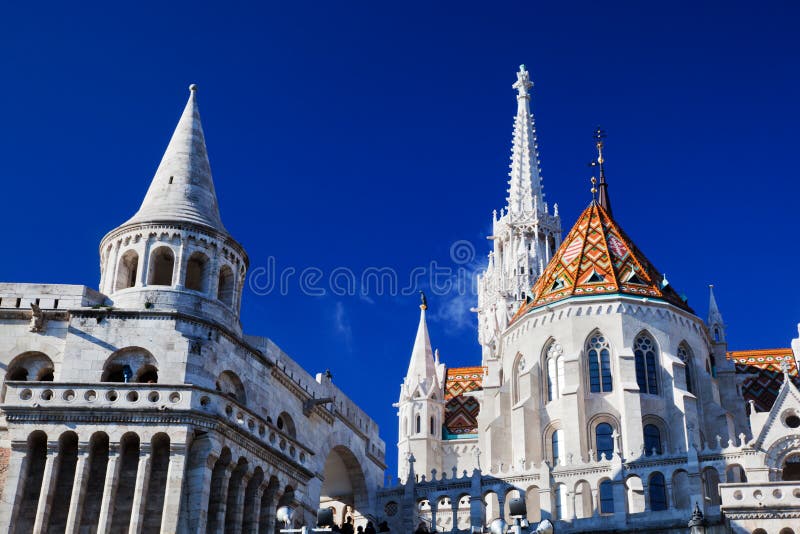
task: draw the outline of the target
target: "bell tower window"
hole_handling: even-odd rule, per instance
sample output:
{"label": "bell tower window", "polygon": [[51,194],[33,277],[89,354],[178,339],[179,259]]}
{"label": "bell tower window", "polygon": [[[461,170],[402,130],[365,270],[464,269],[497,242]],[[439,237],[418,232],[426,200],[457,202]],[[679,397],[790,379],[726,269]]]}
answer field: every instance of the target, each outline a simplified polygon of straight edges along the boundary
{"label": "bell tower window", "polygon": [[188,289],[202,292],[206,291],[207,285],[207,270],[209,262],[207,256],[199,252],[195,252],[190,257],[187,263],[186,270],[185,287]]}
{"label": "bell tower window", "polygon": [[148,280],[148,285],[171,286],[172,281],[174,266],[174,253],[169,247],[163,246],[154,250],[151,256],[151,261]]}

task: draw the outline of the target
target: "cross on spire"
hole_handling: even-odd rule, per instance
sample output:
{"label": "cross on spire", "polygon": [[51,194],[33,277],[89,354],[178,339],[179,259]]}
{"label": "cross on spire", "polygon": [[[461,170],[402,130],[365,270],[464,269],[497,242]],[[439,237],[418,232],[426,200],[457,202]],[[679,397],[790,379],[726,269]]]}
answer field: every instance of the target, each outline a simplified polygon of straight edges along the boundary
{"label": "cross on spire", "polygon": [[[595,188],[596,178],[592,178],[593,188],[592,186],[593,199],[611,215],[612,213],[604,169],[604,157],[603,153],[604,145],[604,140],[607,136],[606,132],[599,126],[595,129],[593,136],[598,155],[595,161],[588,164],[593,167],[598,167],[599,171],[599,184]],[[595,193],[599,193],[598,198],[595,199]]]}

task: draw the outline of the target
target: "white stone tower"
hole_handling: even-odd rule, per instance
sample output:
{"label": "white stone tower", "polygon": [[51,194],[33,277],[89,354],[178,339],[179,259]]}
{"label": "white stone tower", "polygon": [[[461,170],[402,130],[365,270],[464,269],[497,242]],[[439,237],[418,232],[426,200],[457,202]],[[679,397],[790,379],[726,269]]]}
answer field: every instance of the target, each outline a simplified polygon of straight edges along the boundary
{"label": "white stone tower", "polygon": [[497,357],[498,351],[497,341],[510,319],[525,300],[528,292],[551,258],[561,241],[561,226],[557,204],[551,214],[544,198],[534,121],[530,108],[530,90],[533,85],[525,66],[521,65],[513,88],[517,90],[517,110],[513,135],[507,204],[499,213],[493,212],[493,232],[489,239],[494,240],[494,249],[489,254],[487,270],[478,277],[478,303],[479,341],[482,347],[483,361]]}
{"label": "white stone tower", "polygon": [[408,457],[412,453],[417,462],[417,472],[429,476],[432,469],[442,470],[440,443],[442,438],[442,426],[444,419],[444,399],[445,365],[438,362],[438,353],[434,356],[426,322],[427,303],[423,293],[419,324],[406,377],[402,385],[399,400],[397,404],[399,425],[398,454],[399,478],[404,481],[408,475]]}
{"label": "white stone tower", "polygon": [[228,234],[221,220],[197,104],[197,86],[191,85],[189,99],[139,210],[132,218],[107,234],[100,244],[101,272],[100,291],[108,295],[116,308],[175,310],[198,316],[212,318],[241,334],[239,313],[242,289],[249,260],[242,246]]}

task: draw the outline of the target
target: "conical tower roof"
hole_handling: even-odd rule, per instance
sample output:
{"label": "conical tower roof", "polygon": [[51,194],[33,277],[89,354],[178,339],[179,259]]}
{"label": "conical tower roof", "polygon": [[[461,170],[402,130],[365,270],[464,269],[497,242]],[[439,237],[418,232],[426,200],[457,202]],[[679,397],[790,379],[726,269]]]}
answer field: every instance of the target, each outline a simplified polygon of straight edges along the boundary
{"label": "conical tower roof", "polygon": [[149,222],[187,222],[203,225],[227,234],[221,220],[197,103],[197,85],[191,85],[189,99],[177,125],[139,210],[126,224]]}
{"label": "conical tower roof", "polygon": [[529,303],[520,310],[518,316],[533,308],[572,297],[611,294],[623,294],[660,299],[692,312],[684,300],[666,283],[661,275],[617,224],[603,206],[593,201],[580,216],[551,261],[532,289],[532,297]]}
{"label": "conical tower roof", "polygon": [[409,385],[415,386],[417,381],[428,381],[428,386],[430,386],[432,380],[435,380],[436,370],[434,355],[426,322],[426,313],[427,305],[422,303],[418,328],[409,364],[406,380]]}

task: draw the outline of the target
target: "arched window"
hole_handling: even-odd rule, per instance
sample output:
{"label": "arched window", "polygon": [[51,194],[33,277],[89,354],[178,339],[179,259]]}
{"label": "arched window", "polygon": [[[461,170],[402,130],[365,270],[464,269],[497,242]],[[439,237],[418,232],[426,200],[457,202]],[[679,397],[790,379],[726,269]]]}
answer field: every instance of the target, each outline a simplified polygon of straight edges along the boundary
{"label": "arched window", "polygon": [[604,336],[599,332],[594,334],[590,337],[587,349],[589,372],[590,391],[594,393],[603,392],[603,393],[612,391],[612,380],[610,364],[610,352],[608,343]]}
{"label": "arched window", "polygon": [[118,265],[116,282],[114,290],[117,291],[135,286],[138,268],[139,257],[136,251],[128,250],[122,256]]}
{"label": "arched window", "polygon": [[515,404],[519,402],[521,398],[521,391],[520,391],[522,382],[521,377],[525,369],[526,363],[525,359],[522,354],[517,354],[513,364],[512,373],[513,380],[512,389],[513,403]]}
{"label": "arched window", "polygon": [[652,511],[661,511],[667,509],[667,503],[666,486],[664,477],[661,473],[657,472],[650,477],[649,486],[649,490],[650,506]]}
{"label": "arched window", "polygon": [[606,479],[599,484],[600,514],[610,514],[614,513],[614,507],[613,484],[611,480]]}
{"label": "arched window", "polygon": [[658,427],[652,424],[647,424],[643,426],[644,440],[645,455],[651,455],[655,450],[655,454],[662,455],[662,450],[661,435]]}
{"label": "arched window", "polygon": [[560,465],[560,459],[563,454],[563,430],[559,429],[554,431],[551,437],[551,442],[552,462],[553,466]]}
{"label": "arched window", "polygon": [[161,246],[152,251],[148,276],[148,285],[172,286],[172,282],[174,266],[174,253],[169,247]]}
{"label": "arched window", "polygon": [[694,395],[694,387],[692,375],[692,359],[690,350],[686,344],[682,343],[678,348],[678,356],[684,364],[684,376],[686,384],[686,390]]}
{"label": "arched window", "polygon": [[52,360],[45,354],[40,352],[28,352],[20,355],[15,358],[9,363],[5,379],[8,381],[54,381],[54,368]]}
{"label": "arched window", "polygon": [[791,454],[785,460],[782,469],[782,481],[800,481],[800,454]]}
{"label": "arched window", "polygon": [[431,417],[430,418],[430,433],[431,435],[435,435],[435,421],[433,416]]}
{"label": "arched window", "polygon": [[595,427],[595,444],[597,453],[597,457],[599,460],[604,453],[607,460],[613,456],[614,448],[613,427],[608,423],[602,422]]}
{"label": "arched window", "polygon": [[232,270],[228,265],[224,265],[220,270],[218,282],[217,299],[228,306],[232,306],[234,294],[234,275]]}
{"label": "arched window", "polygon": [[714,340],[715,342],[719,342],[720,340],[720,332],[719,328],[715,326],[714,329]]}
{"label": "arched window", "polygon": [[289,414],[283,411],[276,419],[276,425],[278,429],[282,431],[294,439],[296,436],[296,427],[293,420]]}
{"label": "arched window", "polygon": [[204,254],[200,252],[194,252],[187,261],[185,281],[185,287],[188,289],[203,292],[207,290],[207,277],[208,257]]}
{"label": "arched window", "polygon": [[549,344],[546,354],[546,372],[547,381],[546,388],[547,400],[548,402],[558,398],[562,395],[562,391],[564,383],[564,359],[562,355],[563,349],[559,343],[554,341]]}
{"label": "arched window", "polygon": [[101,377],[101,382],[133,383],[158,383],[158,363],[150,352],[142,348],[136,347],[128,347],[115,352],[106,360]]}
{"label": "arched window", "polygon": [[643,333],[638,336],[634,343],[635,366],[637,382],[642,393],[654,394],[658,394],[657,373],[657,349],[654,342],[650,336]]}
{"label": "arched window", "polygon": [[228,396],[243,404],[246,404],[246,393],[243,383],[235,372],[227,370],[221,373],[216,383],[217,390],[223,394]]}
{"label": "arched window", "polygon": [[555,488],[554,501],[555,515],[556,519],[564,519],[567,506],[567,496],[564,484],[558,484]]}
{"label": "arched window", "polygon": [[421,433],[421,418],[418,414],[416,417],[416,432],[417,434]]}

